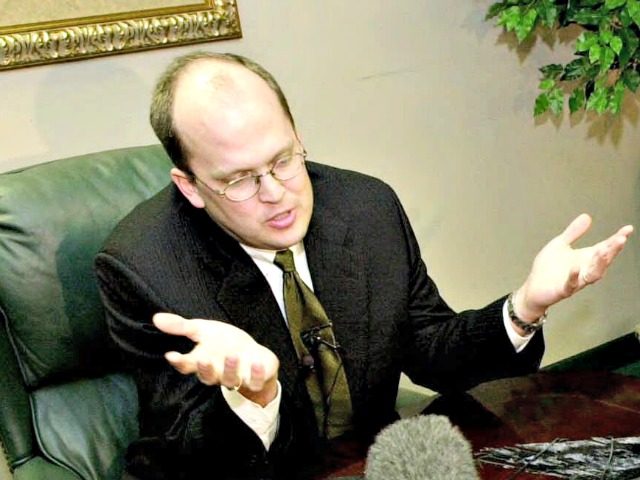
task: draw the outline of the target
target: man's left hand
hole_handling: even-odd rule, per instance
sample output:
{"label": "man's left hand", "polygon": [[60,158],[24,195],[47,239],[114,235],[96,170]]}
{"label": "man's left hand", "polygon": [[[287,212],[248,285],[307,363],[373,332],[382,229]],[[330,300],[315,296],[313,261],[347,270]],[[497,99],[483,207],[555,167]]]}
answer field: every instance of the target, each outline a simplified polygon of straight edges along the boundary
{"label": "man's left hand", "polygon": [[588,214],[581,214],[559,235],[551,240],[536,256],[530,274],[522,287],[514,293],[514,307],[516,315],[526,322],[533,322],[542,316],[550,306],[574,294],[588,285],[599,281],[605,274],[610,264],[622,250],[633,229],[631,225],[624,226],[607,239],[589,247],[574,249],[571,245],[584,235],[591,226],[592,220]]}

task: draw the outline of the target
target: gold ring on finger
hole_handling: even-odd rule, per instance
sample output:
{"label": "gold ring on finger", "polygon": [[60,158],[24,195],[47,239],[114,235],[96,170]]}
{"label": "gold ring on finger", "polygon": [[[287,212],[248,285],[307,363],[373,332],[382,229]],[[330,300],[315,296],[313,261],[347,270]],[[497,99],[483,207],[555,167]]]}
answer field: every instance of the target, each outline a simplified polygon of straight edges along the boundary
{"label": "gold ring on finger", "polygon": [[232,387],[228,387],[224,386],[229,390],[238,391],[241,387],[243,383],[242,377],[240,377],[238,382],[237,385],[231,386]]}

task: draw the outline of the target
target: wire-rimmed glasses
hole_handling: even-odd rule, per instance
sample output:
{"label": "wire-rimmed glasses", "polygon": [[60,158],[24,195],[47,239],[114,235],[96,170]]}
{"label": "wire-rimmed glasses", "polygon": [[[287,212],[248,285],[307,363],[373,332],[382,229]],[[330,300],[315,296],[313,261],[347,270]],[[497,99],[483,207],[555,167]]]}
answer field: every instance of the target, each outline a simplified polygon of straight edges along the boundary
{"label": "wire-rimmed glasses", "polygon": [[208,185],[194,174],[192,174],[196,181],[215,194],[226,197],[229,201],[238,202],[246,201],[256,195],[260,189],[262,177],[270,175],[275,179],[281,182],[289,180],[295,177],[302,172],[307,156],[307,152],[304,150],[297,152],[278,158],[268,171],[260,174],[249,174],[227,182],[226,186],[221,190],[214,189]]}

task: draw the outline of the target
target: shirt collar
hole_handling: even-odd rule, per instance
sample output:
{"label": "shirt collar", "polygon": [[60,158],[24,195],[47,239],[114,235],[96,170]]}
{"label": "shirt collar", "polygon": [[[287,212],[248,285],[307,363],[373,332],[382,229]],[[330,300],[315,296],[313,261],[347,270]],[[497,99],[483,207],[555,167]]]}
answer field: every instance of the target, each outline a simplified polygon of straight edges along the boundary
{"label": "shirt collar", "polygon": [[[255,247],[253,247],[240,243],[240,246],[255,260],[260,260],[269,262],[273,264],[277,250],[260,249]],[[300,255],[304,253],[304,246],[302,241],[288,248],[293,251],[294,257],[298,257]]]}

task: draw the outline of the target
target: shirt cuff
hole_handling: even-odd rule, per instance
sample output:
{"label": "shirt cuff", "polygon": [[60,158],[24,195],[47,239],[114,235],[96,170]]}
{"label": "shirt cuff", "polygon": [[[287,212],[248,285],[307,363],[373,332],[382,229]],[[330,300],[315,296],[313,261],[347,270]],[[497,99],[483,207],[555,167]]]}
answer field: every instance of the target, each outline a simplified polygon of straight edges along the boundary
{"label": "shirt cuff", "polygon": [[236,391],[221,386],[221,391],[225,400],[233,412],[250,428],[254,431],[268,451],[276,436],[279,423],[279,409],[281,401],[281,386],[278,380],[276,397],[264,407],[256,403],[251,401]]}
{"label": "shirt cuff", "polygon": [[503,315],[503,322],[508,336],[516,352],[519,353],[526,347],[533,336],[535,332],[524,336],[520,335],[515,329],[511,321],[510,317],[508,313],[507,302],[505,301],[502,311]]}

